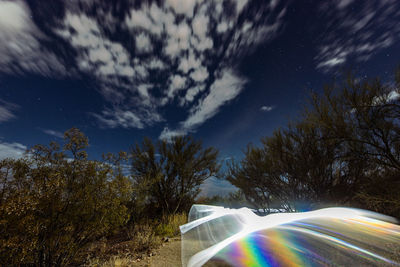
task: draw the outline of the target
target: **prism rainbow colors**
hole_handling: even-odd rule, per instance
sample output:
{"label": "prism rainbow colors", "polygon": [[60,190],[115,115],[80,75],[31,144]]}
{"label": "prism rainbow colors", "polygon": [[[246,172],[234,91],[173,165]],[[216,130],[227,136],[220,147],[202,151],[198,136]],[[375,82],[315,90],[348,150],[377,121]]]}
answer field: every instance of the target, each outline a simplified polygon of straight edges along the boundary
{"label": "prism rainbow colors", "polygon": [[191,210],[189,218],[193,218],[188,224],[181,226],[182,238],[182,262],[183,266],[262,266],[400,266],[400,226],[396,224],[393,218],[367,211],[347,208],[333,208],[301,213],[285,213],[273,214],[262,217],[256,215],[246,208],[238,209],[227,209],[220,207],[200,205],[194,205]]}

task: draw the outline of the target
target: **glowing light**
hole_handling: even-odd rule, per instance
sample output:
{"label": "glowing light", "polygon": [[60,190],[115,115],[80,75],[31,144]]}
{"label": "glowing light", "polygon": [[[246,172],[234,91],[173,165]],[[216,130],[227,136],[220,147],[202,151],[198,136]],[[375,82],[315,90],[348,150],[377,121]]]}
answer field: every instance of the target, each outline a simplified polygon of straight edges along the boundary
{"label": "glowing light", "polygon": [[366,266],[400,266],[400,226],[395,224],[396,220],[390,217],[367,211],[347,208],[331,208],[301,213],[285,213],[273,214],[262,217],[255,214],[246,208],[238,209],[228,209],[221,207],[202,205],[194,205],[189,214],[189,223],[181,226],[182,240],[182,266],[215,266],[214,263],[233,266],[341,266],[345,265]]}

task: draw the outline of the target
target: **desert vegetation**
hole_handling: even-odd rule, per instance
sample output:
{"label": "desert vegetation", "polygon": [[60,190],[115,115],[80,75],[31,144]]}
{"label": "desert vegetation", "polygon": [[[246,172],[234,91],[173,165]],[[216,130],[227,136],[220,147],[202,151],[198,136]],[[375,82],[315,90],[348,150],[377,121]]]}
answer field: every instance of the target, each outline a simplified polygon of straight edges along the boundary
{"label": "desert vegetation", "polygon": [[[308,104],[299,112],[300,116],[285,127],[276,130],[271,136],[263,137],[261,146],[248,145],[241,160],[231,162],[223,173],[218,157],[218,150],[212,147],[204,148],[201,142],[190,136],[183,136],[155,142],[148,138],[134,144],[125,152],[104,154],[102,160],[91,160],[86,151],[90,141],[79,129],[73,128],[65,132],[63,144],[36,145],[29,149],[21,159],[5,159],[0,162],[0,265],[13,265],[59,266],[84,264],[91,265],[112,265],[116,260],[130,262],[160,245],[162,238],[179,234],[178,226],[187,222],[186,214],[193,203],[215,204],[236,208],[247,206],[269,211],[273,208],[284,209],[289,212],[307,210],[336,205],[346,205],[369,209],[400,218],[400,100],[399,96],[400,74],[398,70],[394,83],[385,84],[378,79],[358,81],[350,75],[344,82],[326,86],[323,94],[311,93]],[[226,179],[240,190],[227,196],[199,197],[200,185],[208,178],[213,176]]]}
{"label": "desert vegetation", "polygon": [[272,136],[262,138],[262,147],[257,147],[250,144],[244,152],[244,158],[239,162],[231,162],[226,179],[243,191],[246,199],[256,207],[267,209],[279,207],[288,211],[308,210],[327,206],[346,205],[364,208],[393,216],[400,217],[400,141],[400,90],[400,71],[398,70],[392,83],[384,83],[378,79],[357,81],[350,73],[345,81],[325,86],[323,94],[311,93],[308,104],[299,113],[299,117],[283,128],[275,130]]}

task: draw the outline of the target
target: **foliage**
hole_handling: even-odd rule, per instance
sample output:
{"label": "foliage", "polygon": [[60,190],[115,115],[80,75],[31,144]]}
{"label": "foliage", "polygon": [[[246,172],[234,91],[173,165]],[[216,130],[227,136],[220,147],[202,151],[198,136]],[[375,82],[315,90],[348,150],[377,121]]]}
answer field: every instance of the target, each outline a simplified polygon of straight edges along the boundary
{"label": "foliage", "polygon": [[65,133],[65,143],[62,150],[58,144],[53,142],[49,146],[35,145],[24,158],[16,160],[7,159],[0,162],[1,193],[0,198],[0,263],[5,264],[15,264],[64,265],[71,261],[76,254],[91,242],[115,230],[129,219],[127,209],[123,204],[131,194],[131,185],[125,177],[113,177],[113,172],[109,165],[87,159],[87,154],[84,150],[88,145],[88,139],[75,127]]}
{"label": "foliage", "polygon": [[289,124],[287,128],[276,130],[273,135],[262,139],[262,147],[248,146],[243,160],[231,163],[226,178],[234,185],[242,190],[247,200],[258,207],[268,209],[277,203],[289,211],[311,209],[322,206],[352,204],[396,216],[400,216],[400,198],[398,193],[400,189],[400,108],[399,87],[400,71],[396,75],[397,79],[395,83],[397,87],[383,84],[379,79],[360,82],[350,76],[343,84],[326,86],[323,95],[312,93],[309,106],[304,108],[302,117],[296,122]]}
{"label": "foliage", "polygon": [[163,140],[154,145],[150,139],[145,138],[141,144],[137,144],[133,146],[130,153],[131,167],[131,176],[133,180],[135,189],[133,201],[135,207],[147,207],[147,213],[155,212],[155,216],[172,214],[189,209],[200,190],[199,188],[203,181],[212,176],[216,175],[220,167],[217,161],[218,151],[212,147],[203,149],[201,142],[193,140],[189,135],[182,137],[175,137],[168,141]]}
{"label": "foliage", "polygon": [[173,214],[164,216],[159,223],[159,224],[156,225],[155,229],[155,233],[160,236],[166,237],[170,237],[178,235],[180,232],[179,226],[187,223],[187,214],[185,213],[179,213],[177,214]]}

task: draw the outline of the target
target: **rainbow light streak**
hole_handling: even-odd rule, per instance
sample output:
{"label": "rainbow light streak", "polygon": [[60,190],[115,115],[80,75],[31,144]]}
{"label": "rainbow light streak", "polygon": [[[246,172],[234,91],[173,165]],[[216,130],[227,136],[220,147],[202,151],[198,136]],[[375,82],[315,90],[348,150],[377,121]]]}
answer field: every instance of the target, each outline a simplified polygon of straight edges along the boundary
{"label": "rainbow light streak", "polygon": [[[368,211],[346,208],[333,208],[301,213],[287,213],[273,214],[262,217],[256,215],[246,208],[238,209],[227,209],[219,207],[200,205],[194,205],[191,210],[189,218],[196,218],[185,225],[181,226],[182,240],[182,266],[238,266],[341,266],[345,265],[364,266],[400,266],[400,226],[396,224],[393,218]],[[221,222],[231,225],[237,228],[225,227]]]}

